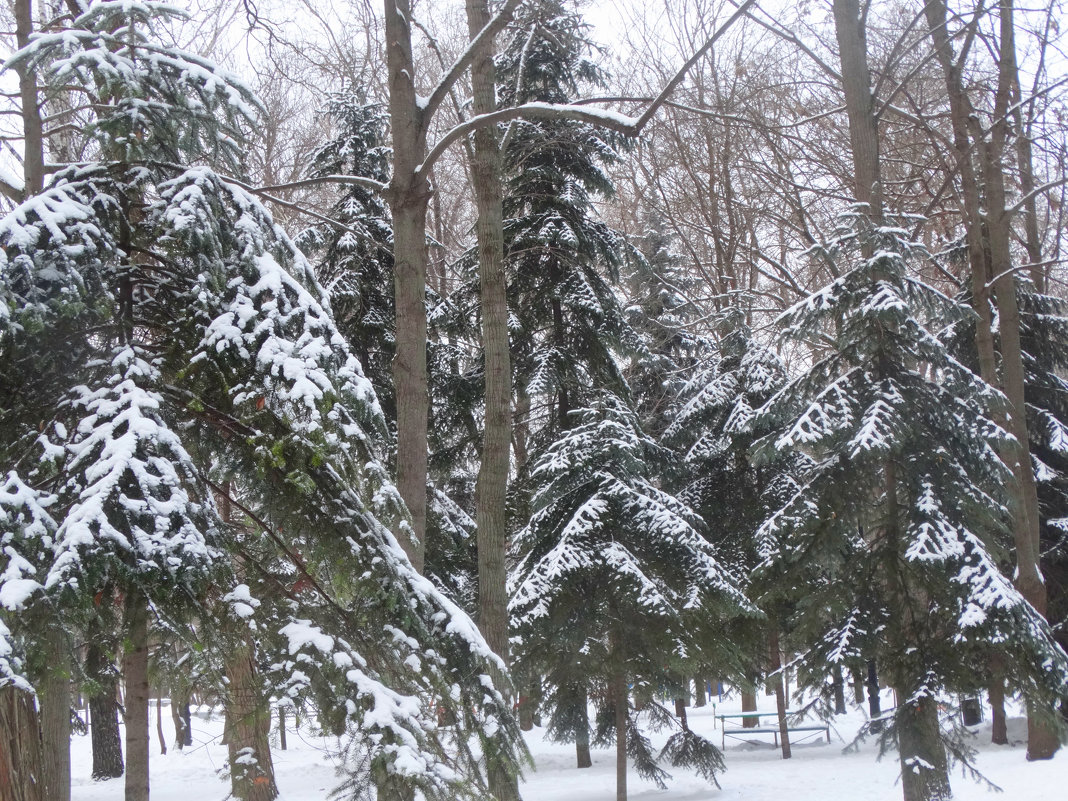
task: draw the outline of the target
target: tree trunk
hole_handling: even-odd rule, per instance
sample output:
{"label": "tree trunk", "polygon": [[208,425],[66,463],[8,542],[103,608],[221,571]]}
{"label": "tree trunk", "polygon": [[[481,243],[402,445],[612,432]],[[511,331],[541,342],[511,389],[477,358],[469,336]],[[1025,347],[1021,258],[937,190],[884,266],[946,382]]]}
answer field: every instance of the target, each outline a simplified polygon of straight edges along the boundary
{"label": "tree trunk", "polygon": [[688,730],[688,722],[686,708],[686,699],[681,698],[674,699],[675,714],[678,719],[683,730]]}
{"label": "tree trunk", "polygon": [[833,693],[835,709],[835,715],[845,714],[847,710],[845,698],[844,680],[841,665],[835,665],[833,676]]}
{"label": "tree trunk", "polygon": [[157,694],[156,705],[156,726],[161,755],[167,755],[167,747],[163,730],[162,713],[162,699],[161,694]]}
{"label": "tree trunk", "polygon": [[[43,128],[40,110],[36,74],[33,68],[18,67],[20,96],[22,107],[23,132],[24,140],[23,144],[24,192],[26,197],[40,192],[43,186],[44,172]],[[32,0],[15,0],[14,6],[16,29],[16,43],[19,48],[25,47],[33,30]]]}
{"label": "tree trunk", "polygon": [[278,721],[279,743],[280,750],[284,751],[287,750],[286,710],[284,705],[278,705]]}
{"label": "tree trunk", "polygon": [[875,660],[868,660],[867,665],[867,689],[870,721],[869,730],[877,733],[883,730],[882,713],[877,668]]}
{"label": "tree trunk", "polygon": [[859,670],[851,669],[852,688],[853,687],[855,703],[859,705],[864,704],[865,700],[864,678]]}
{"label": "tree trunk", "polygon": [[576,756],[577,768],[588,768],[592,766],[592,762],[590,746],[590,731],[588,711],[588,696],[587,689],[583,685],[578,700],[578,710],[580,721],[576,734]]}
{"label": "tree trunk", "polygon": [[[936,700],[925,698],[917,703],[903,704],[896,712],[900,760],[904,801],[941,801],[952,797],[948,775],[947,757],[941,738]],[[907,692],[899,689],[898,698],[908,698]]]}
{"label": "tree trunk", "polygon": [[125,801],[149,801],[149,694],[148,671],[148,610],[146,598],[138,590],[131,590],[126,597],[126,620],[128,647],[123,660],[125,691],[126,752]]}
{"label": "tree trunk", "polygon": [[[1047,612],[1047,589],[1040,570],[1040,529],[1037,490],[1030,450],[1026,415],[1025,386],[1026,380],[1020,331],[1021,327],[1012,252],[1011,211],[1008,207],[1004,173],[1002,164],[1009,132],[1007,115],[1017,74],[1013,20],[1013,0],[1000,0],[1001,47],[998,88],[994,110],[995,121],[987,147],[983,149],[983,167],[989,210],[988,225],[992,263],[994,293],[998,309],[1004,392],[1010,404],[1009,429],[1016,439],[1015,456],[1011,463],[1015,480],[1014,536],[1017,560],[1015,584],[1023,597],[1044,617]],[[1038,710],[1028,701],[1028,760],[1050,759],[1061,746],[1057,731],[1046,710]]]}
{"label": "tree trunk", "polygon": [[171,713],[175,731],[175,747],[179,750],[192,745],[191,724],[191,716],[189,698],[190,693],[187,688],[180,689],[172,687]]}
{"label": "tree trunk", "polygon": [[[1002,389],[1009,401],[1011,411],[1006,426],[1016,439],[1016,446],[1003,456],[1015,475],[1011,488],[1014,538],[1017,562],[1016,584],[1023,597],[1045,616],[1047,597],[1039,562],[1039,520],[1037,494],[1030,454],[1025,409],[1025,379],[1020,338],[1020,324],[1011,248],[1011,212],[1007,209],[1003,162],[1008,134],[1010,100],[1018,83],[1014,38],[1012,0],[1001,0],[999,78],[993,113],[994,122],[988,140],[974,116],[962,86],[961,65],[954,63],[952,47],[945,29],[947,12],[943,0],[934,0],[926,5],[928,26],[947,85],[954,136],[955,156],[962,180],[973,275],[973,299],[980,314],[977,333],[981,375],[988,383],[998,386],[987,290],[992,284],[997,305],[1002,356]],[[1060,746],[1055,731],[1039,712],[1028,708],[1028,759],[1049,759]],[[983,221],[979,186],[972,160],[973,151],[980,154],[987,214],[986,219],[990,263],[987,267],[983,250]]]}
{"label": "tree trunk", "polygon": [[0,797],[6,801],[47,801],[43,778],[40,732],[34,695],[11,684],[0,686]]}
{"label": "tree trunk", "polygon": [[44,642],[45,669],[37,685],[40,708],[42,774],[49,801],[71,801],[71,768],[70,753],[71,731],[71,659],[64,630],[59,624],[46,627]]}
{"label": "tree trunk", "polygon": [[782,759],[790,759],[792,755],[786,712],[785,682],[783,677],[779,642],[779,634],[777,628],[773,625],[769,631],[768,643],[769,653],[769,671],[775,675],[772,681],[775,696],[781,746]]}
{"label": "tree trunk", "polygon": [[[757,698],[755,690],[749,689],[743,689],[741,695],[741,708],[743,712],[753,712],[757,711]],[[756,728],[759,720],[755,717],[743,718],[742,724],[743,728]]]}
{"label": "tree trunk", "polygon": [[387,196],[393,222],[396,349],[393,366],[397,405],[397,488],[411,515],[411,523],[397,523],[396,535],[414,567],[422,573],[425,551],[429,393],[426,367],[427,321],[425,300],[428,257],[426,245],[426,223],[430,192],[426,176],[417,172],[426,152],[426,130],[414,83],[415,70],[411,40],[411,5],[409,0],[384,0],[384,17],[394,175]]}
{"label": "tree trunk", "polygon": [[[508,621],[506,580],[507,522],[506,499],[512,425],[511,394],[511,371],[504,257],[502,193],[499,150],[494,127],[482,127],[475,132],[471,169],[477,212],[476,230],[480,283],[482,340],[484,358],[485,388],[484,438],[476,489],[478,571],[479,627],[490,648],[508,665]],[[472,111],[476,116],[497,110],[492,38],[478,48],[471,67]],[[488,774],[491,794],[500,801],[519,799],[518,780],[506,767],[489,764]],[[491,19],[486,0],[466,0],[469,36],[473,40]],[[501,675],[499,685],[503,689],[506,679]]]}
{"label": "tree trunk", "polygon": [[991,709],[991,720],[992,724],[991,739],[992,744],[1004,745],[1008,744],[1007,731],[1007,722],[1004,702],[1005,694],[1004,677],[999,673],[995,673],[994,677],[989,686],[988,692]]}
{"label": "tree trunk", "polygon": [[616,801],[627,801],[627,735],[628,713],[628,696],[626,676],[620,671],[612,678],[613,698],[615,710],[616,744]]}
{"label": "tree trunk", "polygon": [[105,653],[97,637],[92,636],[96,627],[91,625],[85,660],[85,673],[97,690],[89,697],[90,727],[92,750],[92,770],[91,775],[94,780],[104,780],[123,776],[124,768],[119,721],[119,707],[116,699],[118,690],[117,672],[111,660],[111,655]]}
{"label": "tree trunk", "polygon": [[865,24],[861,16],[859,0],[833,0],[833,13],[841,63],[842,82],[848,119],[855,180],[854,190],[857,201],[868,204],[873,219],[881,220],[883,212],[878,136],[871,89],[870,72],[867,58]]}
{"label": "tree trunk", "polygon": [[278,795],[269,743],[270,709],[259,678],[254,659],[255,650],[250,638],[246,638],[243,644],[236,647],[226,658],[227,688],[227,707],[228,751],[230,766],[232,796],[243,801],[273,801]]}
{"label": "tree trunk", "polygon": [[705,706],[707,702],[706,697],[706,689],[704,679],[698,678],[694,680],[695,687],[694,706],[699,708]]}

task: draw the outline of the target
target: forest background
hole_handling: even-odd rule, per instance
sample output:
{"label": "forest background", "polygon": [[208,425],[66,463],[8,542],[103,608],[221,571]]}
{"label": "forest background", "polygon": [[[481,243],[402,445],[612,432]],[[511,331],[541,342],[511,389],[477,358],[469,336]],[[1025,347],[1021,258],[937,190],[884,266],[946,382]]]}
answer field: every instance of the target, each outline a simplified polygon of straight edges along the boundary
{"label": "forest background", "polygon": [[[945,703],[987,693],[997,738],[1005,738],[1004,696],[1019,693],[1028,711],[1028,758],[1051,759],[1063,738],[1068,638],[1068,318],[1065,313],[1065,84],[1060,5],[829,2],[779,6],[695,1],[584,9],[565,2],[197,3],[180,12],[158,3],[13,0],[4,10],[7,30],[0,276],[0,546],[0,721],[5,739],[0,785],[12,799],[69,799],[74,696],[87,698],[97,776],[124,776],[127,799],[148,799],[148,697],[167,693],[183,745],[192,695],[225,706],[233,796],[258,801],[276,796],[267,735],[272,714],[315,714],[324,731],[347,736],[345,793],[392,798],[516,797],[526,750],[518,733],[537,716],[588,765],[590,742],[617,746],[617,797],[626,799],[626,763],[655,778],[667,763],[716,779],[723,755],[685,724],[685,701],[714,677],[776,692],[785,757],[790,753],[782,665],[787,662],[820,715],[843,713],[848,693],[871,709],[863,732],[898,752],[906,801],[950,797],[948,765],[971,754]],[[674,727],[659,754],[643,732],[650,726]],[[879,682],[896,690],[895,710],[879,709]]]}

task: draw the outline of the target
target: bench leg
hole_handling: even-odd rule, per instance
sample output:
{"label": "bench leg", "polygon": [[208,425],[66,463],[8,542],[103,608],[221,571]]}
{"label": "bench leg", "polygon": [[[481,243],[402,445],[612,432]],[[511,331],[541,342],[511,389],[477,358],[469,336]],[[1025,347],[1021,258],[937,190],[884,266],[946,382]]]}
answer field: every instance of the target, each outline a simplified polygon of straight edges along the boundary
{"label": "bench leg", "polygon": [[827,743],[830,744],[831,740],[829,731],[829,727],[827,727],[825,731],[826,733]]}

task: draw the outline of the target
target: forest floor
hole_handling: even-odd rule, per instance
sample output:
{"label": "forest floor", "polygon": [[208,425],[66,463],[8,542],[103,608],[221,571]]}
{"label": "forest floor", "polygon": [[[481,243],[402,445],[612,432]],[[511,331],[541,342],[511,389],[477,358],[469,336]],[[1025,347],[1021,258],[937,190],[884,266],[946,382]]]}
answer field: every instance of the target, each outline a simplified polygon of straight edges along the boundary
{"label": "forest floor", "polygon": [[[901,797],[896,753],[889,753],[879,761],[877,744],[871,739],[854,750],[844,751],[865,719],[862,711],[854,710],[833,720],[830,745],[822,733],[793,747],[793,759],[783,762],[780,751],[771,745],[771,735],[754,735],[751,743],[728,740],[724,753],[727,766],[718,789],[689,771],[674,769],[665,791],[641,779],[631,770],[628,780],[630,801],[899,801]],[[1025,760],[1025,723],[1015,716],[1009,723],[1010,745],[991,746],[988,721],[974,729],[973,746],[977,751],[975,766],[1004,793],[997,793],[954,770],[952,778],[956,801],[1063,801],[1068,795],[1068,753],[1062,752],[1049,762],[1029,763]],[[218,773],[226,758],[226,746],[220,745],[222,718],[203,707],[193,715],[194,747],[160,756],[154,728],[151,769],[151,796],[154,801],[224,801],[230,786]],[[528,771],[521,789],[524,801],[615,801],[615,751],[594,749],[592,769],[575,769],[574,746],[545,742],[542,729],[536,728],[526,736],[537,769]],[[336,739],[314,736],[306,726],[294,732],[291,719],[286,752],[278,749],[277,733],[272,734],[273,756],[282,801],[327,801],[338,780],[332,752],[337,750]],[[94,783],[90,778],[91,758],[89,736],[75,736],[72,747],[73,801],[119,801],[124,796],[122,779]],[[737,700],[725,699],[715,707],[689,708],[690,726],[719,744],[721,735],[713,714],[739,711]],[[168,738],[174,737],[168,709],[164,706],[164,732]],[[774,699],[762,696],[759,700],[760,711],[774,710]],[[655,745],[666,739],[666,734],[652,736]]]}

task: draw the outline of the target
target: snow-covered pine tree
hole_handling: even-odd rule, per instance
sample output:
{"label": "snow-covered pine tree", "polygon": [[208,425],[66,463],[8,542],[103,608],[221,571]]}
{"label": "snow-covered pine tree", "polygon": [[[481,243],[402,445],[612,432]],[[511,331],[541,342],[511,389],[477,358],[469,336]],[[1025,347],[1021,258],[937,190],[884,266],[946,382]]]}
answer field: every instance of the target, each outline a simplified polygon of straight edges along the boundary
{"label": "snow-covered pine tree", "polygon": [[[328,215],[345,228],[323,222],[302,232],[296,241],[314,263],[317,276],[327,293],[337,324],[374,387],[388,421],[395,425],[395,406],[391,368],[395,344],[392,280],[392,229],[387,205],[380,194],[357,184],[344,184]],[[385,183],[389,174],[390,151],[386,143],[388,116],[383,108],[354,93],[332,97],[325,108],[334,126],[335,136],[314,154],[308,173],[311,178],[340,175],[361,177]]]}
{"label": "snow-covered pine tree", "polygon": [[[923,255],[900,228],[872,225],[862,205],[843,215],[834,239],[820,254],[837,262],[842,276],[780,317],[789,336],[822,343],[809,369],[788,383],[757,414],[758,424],[781,426],[754,446],[768,457],[799,451],[813,458],[796,491],[757,532],[762,562],[757,573],[805,598],[793,622],[816,644],[804,657],[809,680],[822,682],[825,666],[849,648],[856,626],[855,610],[862,603],[873,610],[881,672],[899,695],[892,723],[882,736],[883,747],[897,742],[905,801],[949,798],[948,756],[967,759],[966,749],[941,728],[937,705],[944,692],[974,691],[985,686],[986,655],[992,642],[1011,654],[1011,679],[1032,700],[1052,701],[1068,682],[1068,660],[1042,619],[998,569],[992,533],[1002,529],[1006,513],[997,496],[1006,474],[995,447],[1006,434],[989,419],[1001,396],[950,355],[928,327],[967,313],[961,306],[909,274],[907,264]],[[821,585],[808,584],[816,572],[825,577]]]}
{"label": "snow-covered pine tree", "polygon": [[626,371],[627,382],[635,397],[640,418],[646,431],[659,438],[671,424],[677,398],[683,391],[697,364],[698,356],[707,349],[707,340],[690,329],[698,316],[697,305],[682,295],[697,284],[696,277],[676,249],[677,243],[656,213],[649,213],[645,234],[633,242],[637,257],[626,261],[624,283],[628,299],[625,312],[629,323],[646,345],[641,358],[633,358]]}
{"label": "snow-covered pine tree", "polygon": [[[575,412],[579,423],[564,430],[533,466],[532,476],[536,483],[532,518],[516,539],[521,559],[513,575],[511,610],[516,634],[516,664],[544,675],[550,687],[550,731],[564,741],[580,735],[586,716],[574,714],[575,696],[584,697],[587,691],[600,699],[601,739],[617,735],[617,794],[625,797],[627,756],[632,758],[641,774],[661,784],[665,777],[640,730],[637,710],[631,707],[629,686],[651,715],[661,707],[652,699],[658,688],[692,672],[693,665],[714,660],[732,647],[721,637],[725,619],[754,612],[731,572],[723,567],[703,534],[700,518],[685,504],[656,486],[669,454],[643,432],[635,413],[612,393],[603,393],[594,406]],[[723,766],[717,749],[686,729],[672,737],[664,753],[676,765],[689,763],[712,781]]]}
{"label": "snow-covered pine tree", "polygon": [[[736,574],[748,578],[758,563],[755,533],[764,519],[793,493],[796,475],[804,468],[805,456],[793,453],[764,464],[755,463],[750,452],[753,442],[768,432],[757,423],[756,412],[787,380],[786,365],[771,348],[757,340],[746,322],[745,296],[733,297],[734,305],[722,313],[714,328],[715,342],[703,348],[703,357],[679,392],[661,441],[679,453],[678,468],[665,485],[702,516],[709,539]],[[702,675],[730,676],[747,688],[766,668],[764,632],[745,626],[733,634],[748,656],[742,664],[704,665]],[[768,616],[767,624],[776,636],[786,623],[786,609],[758,583],[747,587],[747,593]]]}
{"label": "snow-covered pine tree", "polygon": [[1068,383],[1064,376],[1068,375],[1068,301],[1037,292],[1032,285],[1020,282],[1019,303],[1026,375],[1026,392],[1028,400],[1028,429],[1038,491],[1041,546],[1041,569],[1047,585],[1048,601],[1046,616],[1062,648],[1068,650]]}
{"label": "snow-covered pine tree", "polygon": [[[625,383],[611,349],[641,350],[641,343],[628,324],[615,290],[623,260],[631,250],[621,235],[595,217],[594,199],[609,197],[614,190],[605,169],[618,158],[612,140],[590,125],[571,121],[515,121],[505,130],[502,148],[505,158],[504,232],[512,332],[512,354],[517,392],[549,403],[531,402],[547,411],[540,431],[532,431],[532,442],[541,442],[568,425],[569,411],[582,405],[592,387],[622,391]],[[601,84],[603,75],[588,57],[591,46],[581,17],[565,1],[541,0],[523,7],[514,34],[500,53],[497,74],[501,106],[533,102],[566,103],[584,86]]]}
{"label": "snow-covered pine tree", "polygon": [[[477,795],[483,785],[479,747],[455,744],[437,729],[433,697],[482,748],[493,749],[514,767],[521,751],[516,726],[488,677],[495,661],[467,616],[413,571],[386,524],[406,515],[385,468],[386,423],[372,386],[337,328],[310,265],[256,198],[220,169],[239,174],[243,123],[255,113],[255,100],[238,79],[197,56],[163,46],[151,31],[176,11],[156,3],[99,2],[58,31],[39,35],[10,62],[36,70],[43,86],[87,97],[77,151],[96,160],[59,168],[47,187],[0,221],[0,368],[5,393],[0,468],[54,518],[54,527],[27,523],[25,513],[5,512],[4,543],[19,542],[18,560],[5,548],[3,597],[8,611],[52,605],[70,622],[92,614],[94,593],[108,584],[177,624],[184,610],[198,609],[208,643],[213,625],[203,602],[207,589],[230,596],[236,590],[213,493],[229,501],[297,572],[279,665],[290,694],[315,684],[346,712],[346,728],[366,770],[352,772],[348,784],[404,795],[417,788],[429,799]],[[35,647],[32,637],[11,636],[5,646]]]}

